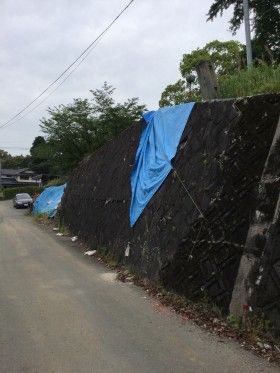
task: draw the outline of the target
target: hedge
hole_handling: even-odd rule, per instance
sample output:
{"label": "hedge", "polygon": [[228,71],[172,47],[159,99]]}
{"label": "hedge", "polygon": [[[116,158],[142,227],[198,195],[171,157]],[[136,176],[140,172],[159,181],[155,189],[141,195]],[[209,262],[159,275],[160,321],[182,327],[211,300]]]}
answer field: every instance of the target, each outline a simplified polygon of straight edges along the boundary
{"label": "hedge", "polygon": [[31,195],[31,196],[36,193],[40,193],[42,192],[44,188],[43,187],[33,186],[22,186],[24,187],[7,188],[2,190],[3,194],[2,198],[0,192],[0,200],[4,200],[13,199],[16,194],[21,193],[27,193]]}

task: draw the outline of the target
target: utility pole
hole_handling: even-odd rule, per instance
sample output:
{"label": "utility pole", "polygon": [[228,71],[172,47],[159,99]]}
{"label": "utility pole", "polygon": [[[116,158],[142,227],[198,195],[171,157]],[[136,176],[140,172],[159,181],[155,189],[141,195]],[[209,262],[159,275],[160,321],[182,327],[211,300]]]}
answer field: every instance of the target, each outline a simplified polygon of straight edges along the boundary
{"label": "utility pole", "polygon": [[205,100],[209,100],[216,99],[218,96],[218,87],[217,78],[215,72],[214,66],[211,62],[207,61],[202,61],[196,66],[196,70],[200,87],[202,98]]}
{"label": "utility pole", "polygon": [[244,20],[245,28],[246,42],[246,46],[247,64],[247,68],[250,68],[252,65],[252,53],[251,38],[250,27],[249,10],[249,6],[248,1],[250,0],[243,0],[243,4]]}

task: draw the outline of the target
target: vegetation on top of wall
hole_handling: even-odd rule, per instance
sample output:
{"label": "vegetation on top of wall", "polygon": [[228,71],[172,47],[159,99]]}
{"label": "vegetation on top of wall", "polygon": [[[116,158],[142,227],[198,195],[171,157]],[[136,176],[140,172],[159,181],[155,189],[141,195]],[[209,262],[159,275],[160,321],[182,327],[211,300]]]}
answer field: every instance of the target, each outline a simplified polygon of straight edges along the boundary
{"label": "vegetation on top of wall", "polygon": [[61,176],[63,177],[56,178],[49,181],[45,186],[45,187],[58,186],[62,185],[68,182],[69,178],[66,176]]}
{"label": "vegetation on top of wall", "polygon": [[196,70],[197,65],[203,61],[210,61],[214,66],[220,88],[218,98],[234,98],[247,96],[251,96],[257,94],[273,93],[280,92],[280,58],[276,52],[276,49],[266,47],[258,51],[259,46],[255,41],[252,43],[254,60],[252,69],[247,69],[246,64],[246,47],[236,40],[223,41],[215,40],[208,43],[203,47],[195,49],[189,53],[183,54],[180,64],[180,68],[181,78],[176,82],[167,86],[163,91],[159,102],[159,106],[177,105],[186,102],[202,100]]}
{"label": "vegetation on top of wall", "polygon": [[[235,98],[255,95],[259,94],[276,93],[280,93],[280,65],[276,66],[270,66],[262,62],[259,66],[253,67],[249,69],[245,69],[237,70],[235,73],[218,76],[219,92],[219,98]],[[159,103],[160,107],[179,104],[192,101],[201,101],[202,99],[198,85],[196,83],[191,91],[185,82],[181,80],[176,83],[168,85],[162,93]]]}
{"label": "vegetation on top of wall", "polygon": [[244,70],[239,71],[234,74],[219,77],[219,96],[222,98],[232,98],[248,96],[259,94],[272,93],[280,93],[280,65],[274,68],[265,64],[250,69]]}

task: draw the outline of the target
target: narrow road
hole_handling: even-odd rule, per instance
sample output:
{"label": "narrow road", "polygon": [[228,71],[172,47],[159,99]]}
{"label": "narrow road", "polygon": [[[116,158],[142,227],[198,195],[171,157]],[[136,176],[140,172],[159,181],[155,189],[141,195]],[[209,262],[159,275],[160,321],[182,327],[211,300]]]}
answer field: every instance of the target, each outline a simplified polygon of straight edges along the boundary
{"label": "narrow road", "polygon": [[187,373],[214,372],[279,372],[278,368],[272,367],[263,360],[243,350],[239,345],[208,334],[191,323],[182,324],[179,318],[170,312],[158,312],[156,301],[148,298],[144,291],[132,285],[124,284],[115,280],[115,275],[81,254],[69,239],[56,237],[53,232],[49,232],[34,224],[30,217],[25,216],[26,210],[14,210],[9,202],[0,202],[0,373],[27,372],[59,373],[110,372],[153,372],[182,372]]}

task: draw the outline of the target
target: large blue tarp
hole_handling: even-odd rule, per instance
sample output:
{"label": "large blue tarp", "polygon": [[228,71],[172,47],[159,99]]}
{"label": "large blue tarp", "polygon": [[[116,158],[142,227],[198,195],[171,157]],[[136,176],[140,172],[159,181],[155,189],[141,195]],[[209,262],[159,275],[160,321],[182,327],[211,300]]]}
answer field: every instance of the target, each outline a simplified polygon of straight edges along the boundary
{"label": "large blue tarp", "polygon": [[63,195],[66,184],[59,186],[54,186],[46,188],[44,190],[37,198],[34,203],[33,208],[33,210],[32,210],[34,214],[38,214],[42,213],[46,214],[50,217],[54,217],[56,213],[59,204]]}
{"label": "large blue tarp", "polygon": [[171,161],[175,156],[179,142],[193,107],[195,103],[188,103],[169,107],[165,107],[155,111],[148,112],[143,115],[146,125],[142,132],[139,145],[136,154],[135,162],[131,177],[131,182],[132,196],[130,208],[130,224],[133,226],[152,197],[156,192],[172,169]]}

